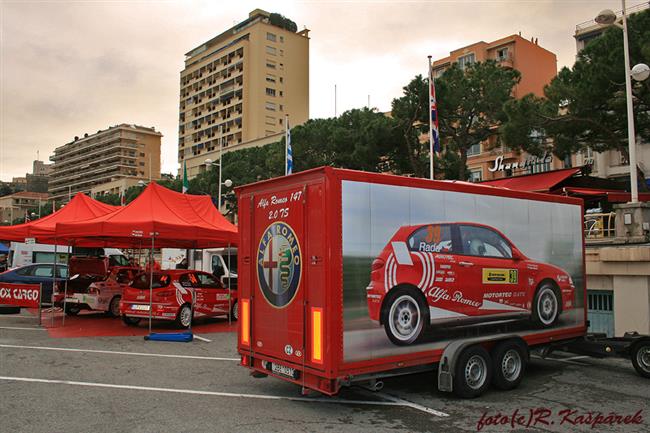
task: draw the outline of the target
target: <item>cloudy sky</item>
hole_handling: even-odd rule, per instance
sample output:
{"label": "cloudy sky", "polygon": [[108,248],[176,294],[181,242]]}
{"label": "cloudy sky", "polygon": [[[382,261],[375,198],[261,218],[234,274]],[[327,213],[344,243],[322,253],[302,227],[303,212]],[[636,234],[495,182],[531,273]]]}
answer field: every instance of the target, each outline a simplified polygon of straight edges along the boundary
{"label": "cloudy sky", "polygon": [[[310,118],[331,117],[334,113],[334,84],[338,88],[337,111],[366,106],[370,94],[370,105],[387,112],[392,99],[400,95],[402,87],[416,74],[426,74],[427,55],[439,58],[447,56],[450,51],[481,40],[488,42],[521,31],[523,38],[537,37],[541,46],[557,54],[559,67],[572,65],[575,54],[574,30],[576,24],[591,19],[603,8],[620,9],[619,0],[419,1],[144,1],[117,0],[31,1],[0,0],[0,179],[5,181],[31,171],[31,164],[39,150],[41,158],[47,160],[54,148],[68,142],[76,135],[80,136],[119,123],[133,123],[155,127],[163,133],[162,171],[176,173],[179,90],[179,73],[183,67],[184,53],[246,18],[251,10],[259,7],[271,12],[277,12],[310,29]],[[628,1],[634,6],[644,1]]]}

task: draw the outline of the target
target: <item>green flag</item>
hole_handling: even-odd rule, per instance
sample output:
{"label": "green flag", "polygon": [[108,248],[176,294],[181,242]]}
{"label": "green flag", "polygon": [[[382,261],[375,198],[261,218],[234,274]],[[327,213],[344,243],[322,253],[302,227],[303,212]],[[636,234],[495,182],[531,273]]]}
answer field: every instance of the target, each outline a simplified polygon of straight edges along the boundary
{"label": "green flag", "polygon": [[184,161],[183,166],[183,174],[182,189],[182,193],[184,194],[188,191],[189,187],[188,177],[187,176],[187,172],[186,161]]}

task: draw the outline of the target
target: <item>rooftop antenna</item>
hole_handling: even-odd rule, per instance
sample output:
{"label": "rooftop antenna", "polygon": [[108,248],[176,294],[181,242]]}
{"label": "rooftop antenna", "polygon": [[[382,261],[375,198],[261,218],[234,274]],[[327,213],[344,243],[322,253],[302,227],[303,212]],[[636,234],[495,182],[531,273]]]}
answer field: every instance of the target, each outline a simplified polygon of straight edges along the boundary
{"label": "rooftop antenna", "polygon": [[334,117],[337,117],[337,86],[335,83],[334,88]]}

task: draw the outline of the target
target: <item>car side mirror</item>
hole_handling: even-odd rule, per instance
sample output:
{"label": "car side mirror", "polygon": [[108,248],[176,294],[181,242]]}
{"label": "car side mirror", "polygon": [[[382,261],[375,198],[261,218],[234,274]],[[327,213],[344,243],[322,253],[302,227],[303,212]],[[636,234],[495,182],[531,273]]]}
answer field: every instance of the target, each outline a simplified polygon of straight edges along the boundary
{"label": "car side mirror", "polygon": [[517,260],[518,261],[523,259],[523,256],[517,251],[513,251],[512,256],[513,260]]}

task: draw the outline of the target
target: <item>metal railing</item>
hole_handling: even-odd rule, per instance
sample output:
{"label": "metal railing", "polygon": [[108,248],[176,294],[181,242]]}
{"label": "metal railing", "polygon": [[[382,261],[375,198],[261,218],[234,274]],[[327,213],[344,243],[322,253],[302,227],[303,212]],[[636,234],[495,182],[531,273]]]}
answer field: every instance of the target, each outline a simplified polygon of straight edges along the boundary
{"label": "metal railing", "polygon": [[615,212],[609,213],[600,213],[586,214],[584,217],[584,231],[586,240],[601,239],[610,239],[615,237]]}

